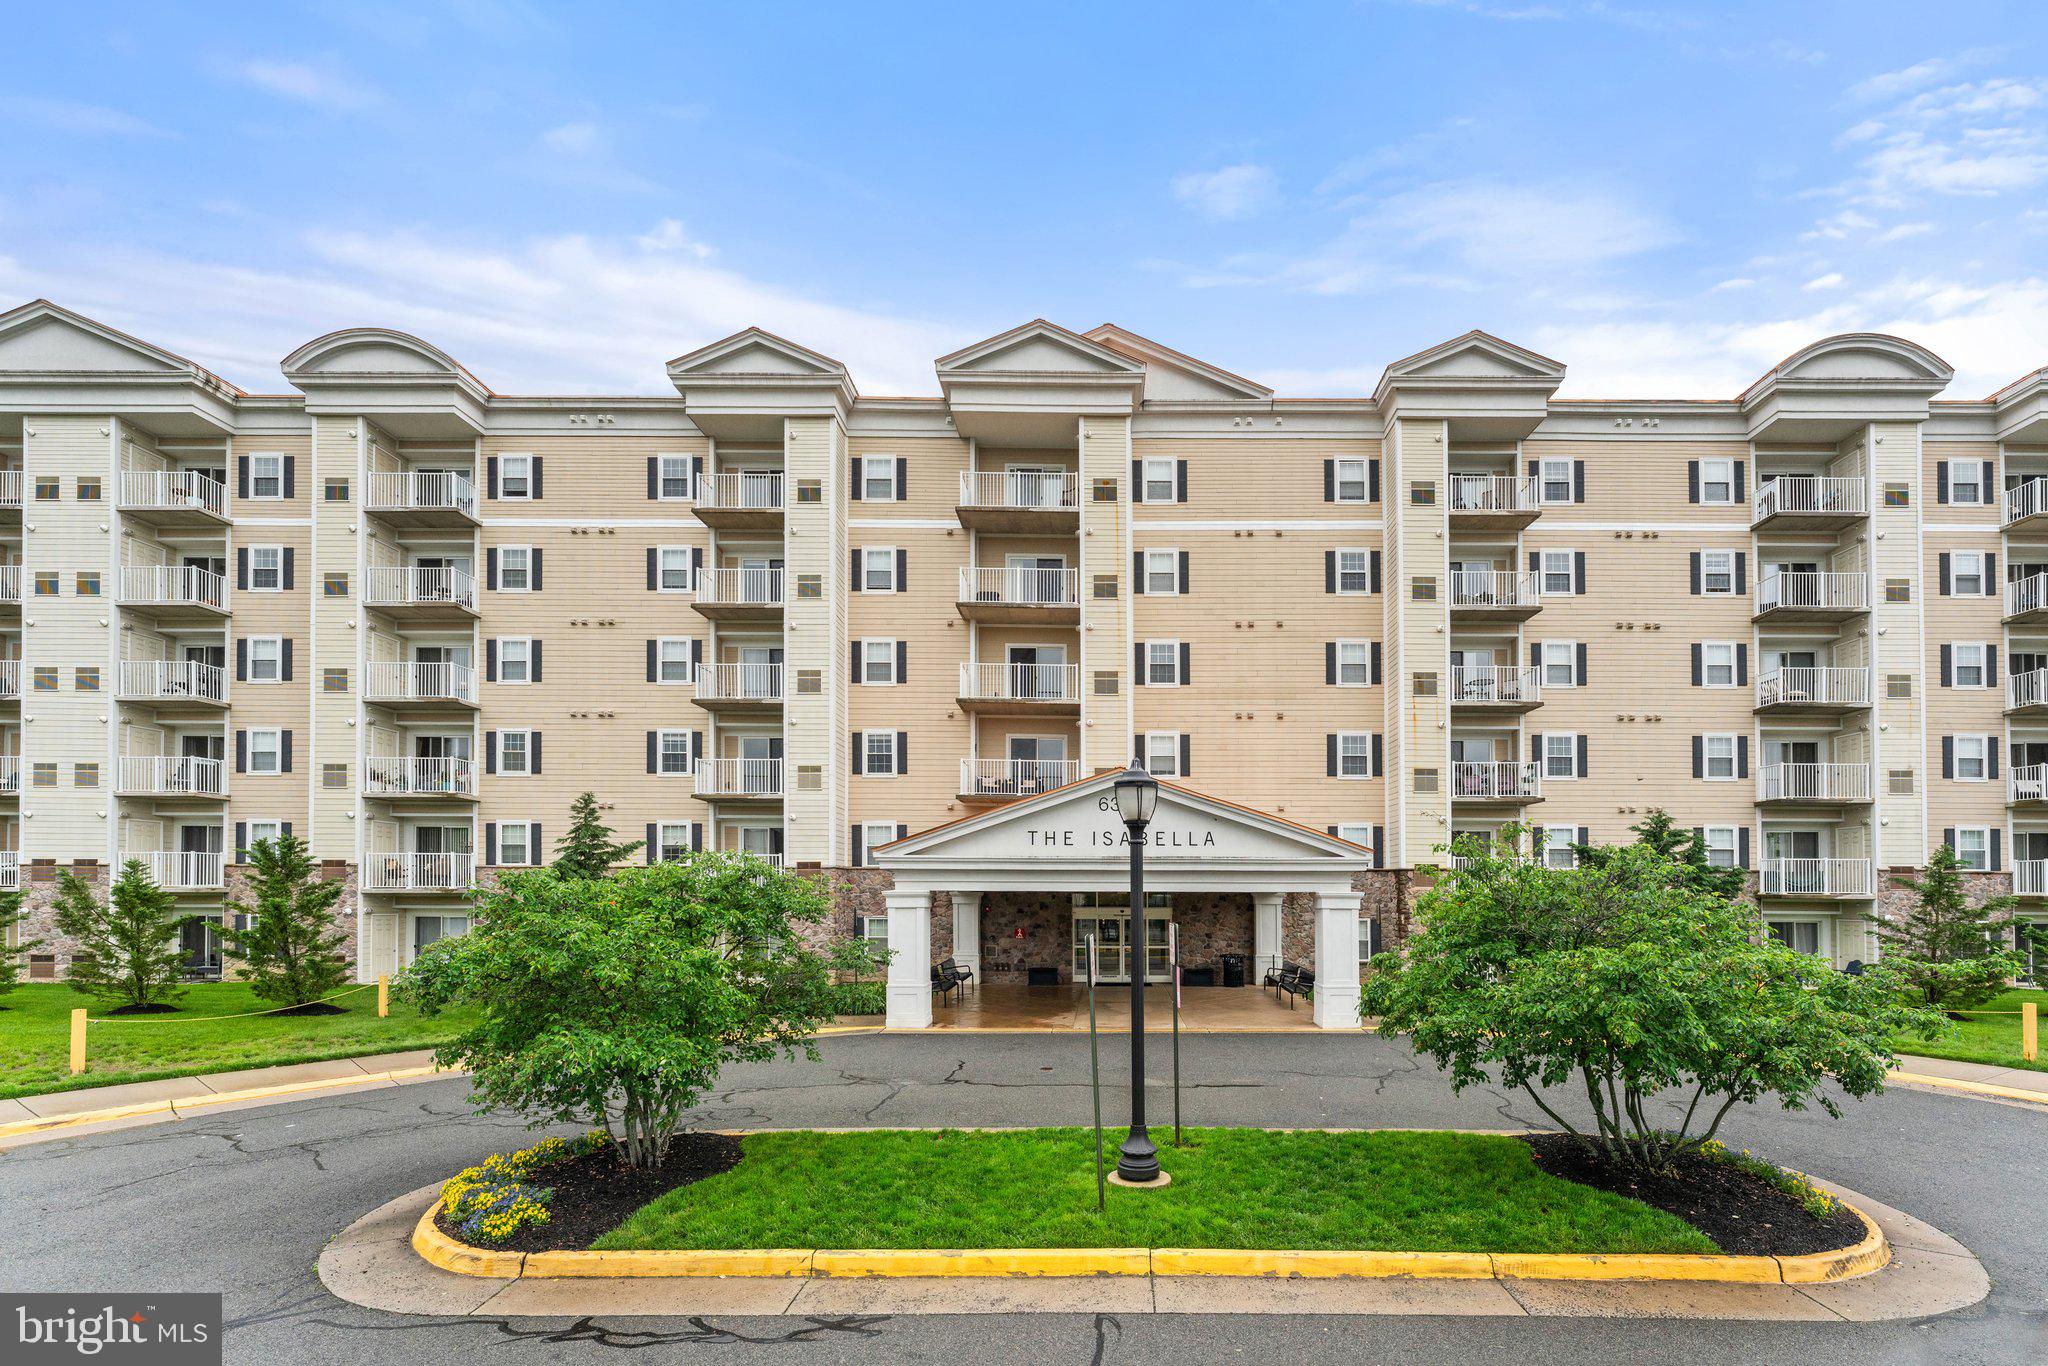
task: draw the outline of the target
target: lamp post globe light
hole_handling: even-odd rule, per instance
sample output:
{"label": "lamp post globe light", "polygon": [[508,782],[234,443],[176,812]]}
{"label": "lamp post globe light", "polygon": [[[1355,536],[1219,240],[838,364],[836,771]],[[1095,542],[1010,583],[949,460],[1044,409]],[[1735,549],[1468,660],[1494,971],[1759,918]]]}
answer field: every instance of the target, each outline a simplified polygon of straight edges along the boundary
{"label": "lamp post globe light", "polygon": [[1130,970],[1132,1067],[1129,1133],[1119,1148],[1117,1174],[1123,1181],[1144,1185],[1159,1180],[1160,1170],[1156,1148],[1149,1137],[1145,1119],[1144,987],[1149,946],[1146,937],[1143,865],[1146,831],[1158,804],[1158,783],[1135,760],[1113,783],[1116,807],[1129,835],[1130,890],[1126,953],[1135,956]]}

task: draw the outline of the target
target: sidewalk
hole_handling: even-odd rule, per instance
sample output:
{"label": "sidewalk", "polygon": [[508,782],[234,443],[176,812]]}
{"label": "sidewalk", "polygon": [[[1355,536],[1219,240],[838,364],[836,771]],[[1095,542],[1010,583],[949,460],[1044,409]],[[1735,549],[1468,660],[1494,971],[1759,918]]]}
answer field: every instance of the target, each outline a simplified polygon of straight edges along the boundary
{"label": "sidewalk", "polygon": [[1901,1054],[1899,1066],[1890,1076],[1891,1080],[2048,1104],[2048,1072]]}

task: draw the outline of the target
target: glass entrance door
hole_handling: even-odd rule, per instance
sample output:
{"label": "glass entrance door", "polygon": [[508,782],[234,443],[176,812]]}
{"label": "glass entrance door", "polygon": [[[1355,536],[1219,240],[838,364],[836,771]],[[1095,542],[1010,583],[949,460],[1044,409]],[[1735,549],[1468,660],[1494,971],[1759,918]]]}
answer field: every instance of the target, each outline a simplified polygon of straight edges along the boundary
{"label": "glass entrance door", "polygon": [[[1128,983],[1138,946],[1133,940],[1128,912],[1122,907],[1076,908],[1073,919],[1072,960],[1075,984],[1087,984],[1088,936],[1095,935],[1097,982]],[[1170,979],[1169,924],[1172,918],[1171,906],[1151,906],[1144,913],[1144,970],[1147,983],[1164,982]]]}

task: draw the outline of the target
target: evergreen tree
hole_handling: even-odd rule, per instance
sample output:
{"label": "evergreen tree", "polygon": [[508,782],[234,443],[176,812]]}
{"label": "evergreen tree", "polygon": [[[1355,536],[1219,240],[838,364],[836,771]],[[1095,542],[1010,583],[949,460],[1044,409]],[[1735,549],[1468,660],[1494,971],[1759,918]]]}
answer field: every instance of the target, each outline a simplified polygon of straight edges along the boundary
{"label": "evergreen tree", "polygon": [[177,936],[190,917],[179,914],[175,896],[156,885],[141,859],[131,859],[123,866],[106,905],[99,902],[88,885],[67,871],[60,872],[60,888],[54,906],[56,928],[78,944],[68,980],[76,991],[134,1008],[171,1004],[183,995],[182,979],[185,957]]}
{"label": "evergreen tree", "polygon": [[18,984],[21,968],[29,954],[46,942],[41,939],[22,938],[10,944],[9,939],[25,924],[27,916],[22,907],[22,894],[18,891],[0,892],[0,995],[6,994]]}
{"label": "evergreen tree", "polygon": [[334,907],[344,888],[341,882],[315,878],[313,862],[303,841],[287,834],[278,840],[258,840],[249,851],[254,905],[228,900],[227,909],[248,919],[246,930],[225,923],[221,929],[234,955],[241,960],[256,997],[282,1005],[300,1007],[338,990],[349,979],[348,964],[341,950],[347,939],[337,928]]}
{"label": "evergreen tree", "polygon": [[645,841],[613,842],[611,828],[603,822],[593,793],[585,791],[572,802],[570,830],[557,843],[557,856],[551,867],[556,875],[567,878],[601,878],[607,875],[612,867],[643,847]]}
{"label": "evergreen tree", "polygon": [[1953,848],[1943,844],[1931,856],[1924,876],[1918,879],[1894,878],[1895,884],[1916,893],[1916,903],[1896,918],[1877,920],[1877,933],[1885,959],[1897,963],[1906,982],[1930,1005],[1953,1012],[1977,1007],[1997,996],[2022,969],[2018,955],[2000,946],[1994,917],[2014,904],[2014,896],[1999,896],[1972,906],[1966,895],[1961,866]]}
{"label": "evergreen tree", "polygon": [[1640,842],[1682,866],[1683,881],[1699,890],[1727,899],[1739,898],[1744,888],[1744,871],[1738,867],[1717,867],[1710,862],[1702,834],[1697,829],[1677,826],[1665,810],[1658,808],[1651,811],[1641,823],[1631,827]]}

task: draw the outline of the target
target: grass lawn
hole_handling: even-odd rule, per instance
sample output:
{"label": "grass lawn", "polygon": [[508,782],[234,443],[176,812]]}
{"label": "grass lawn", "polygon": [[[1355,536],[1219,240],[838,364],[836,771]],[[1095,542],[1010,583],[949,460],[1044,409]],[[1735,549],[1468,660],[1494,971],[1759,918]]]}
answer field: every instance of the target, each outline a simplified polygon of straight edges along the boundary
{"label": "grass lawn", "polygon": [[594,1245],[606,1249],[1094,1247],[1153,1247],[1536,1252],[1711,1253],[1717,1246],[1690,1224],[1644,1204],[1549,1176],[1536,1168],[1527,1147],[1513,1138],[1470,1134],[1385,1132],[1336,1134],[1235,1129],[1187,1130],[1190,1147],[1160,1151],[1173,1184],[1150,1192],[1109,1187],[1107,1213],[1097,1215],[1091,1129],[1039,1129],[1009,1132],[911,1131],[752,1133],[735,1168],[660,1196]]}
{"label": "grass lawn", "polygon": [[394,1001],[389,1018],[377,1018],[375,987],[334,1001],[347,1013],[309,1017],[263,1016],[200,1022],[196,1017],[233,1014],[268,1008],[246,985],[208,982],[190,986],[174,1014],[114,1017],[122,1022],[92,1025],[88,1031],[88,1071],[77,1078],[68,1073],[69,1012],[82,1005],[98,1019],[107,1008],[61,984],[25,984],[0,997],[0,1098],[426,1047],[446,1041],[469,1022],[469,1012],[456,1010],[428,1019]]}
{"label": "grass lawn", "polygon": [[2018,1012],[2023,1001],[2033,1000],[2043,1020],[2043,1033],[2048,1035],[2048,990],[2015,989],[2006,992],[1981,1009],[2013,1013],[1971,1015],[1949,1022],[1944,1033],[1934,1040],[1902,1035],[1890,1041],[1899,1053],[2043,1071],[2048,1071],[2048,1061],[2025,1062],[2021,1056],[2021,1022]]}

